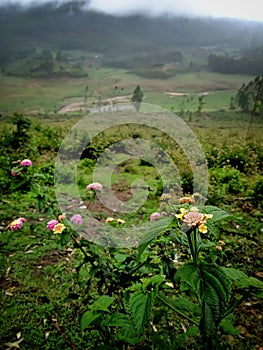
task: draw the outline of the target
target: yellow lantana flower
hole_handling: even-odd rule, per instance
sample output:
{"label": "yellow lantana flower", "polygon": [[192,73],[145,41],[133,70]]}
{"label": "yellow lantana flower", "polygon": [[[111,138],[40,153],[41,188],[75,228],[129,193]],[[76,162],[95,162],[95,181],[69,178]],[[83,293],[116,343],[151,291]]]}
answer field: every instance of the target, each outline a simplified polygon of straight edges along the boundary
{"label": "yellow lantana flower", "polygon": [[175,215],[177,218],[182,220],[184,215],[188,214],[187,213],[187,210],[184,208],[180,208],[180,214],[177,214]]}
{"label": "yellow lantana flower", "polygon": [[198,230],[202,233],[207,233],[207,226],[203,224],[202,224],[198,226]]}
{"label": "yellow lantana flower", "polygon": [[53,229],[54,234],[58,234],[62,233],[65,228],[66,230],[66,226],[63,224],[59,223],[55,225]]}
{"label": "yellow lantana flower", "polygon": [[109,217],[104,221],[107,223],[113,222],[115,219],[111,217]]}
{"label": "yellow lantana flower", "polygon": [[205,214],[205,220],[211,219],[213,216],[213,214]]}
{"label": "yellow lantana flower", "polygon": [[121,219],[117,219],[117,222],[120,224],[124,224],[125,222],[125,220]]}

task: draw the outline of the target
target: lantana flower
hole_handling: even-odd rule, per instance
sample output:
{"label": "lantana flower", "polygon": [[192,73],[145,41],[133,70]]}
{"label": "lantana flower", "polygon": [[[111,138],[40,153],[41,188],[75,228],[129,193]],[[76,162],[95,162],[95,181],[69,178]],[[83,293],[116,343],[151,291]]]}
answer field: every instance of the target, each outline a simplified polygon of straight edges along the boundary
{"label": "lantana flower", "polygon": [[187,211],[185,208],[180,208],[180,214],[176,214],[176,216],[177,218],[182,220],[184,215],[188,212]]}
{"label": "lantana flower", "polygon": [[82,225],[83,223],[83,219],[81,215],[80,214],[77,214],[73,215],[70,219],[70,221],[76,225]]}
{"label": "lantana flower", "polygon": [[48,222],[46,227],[47,227],[48,230],[53,231],[55,225],[58,224],[58,220],[52,220]]}
{"label": "lantana flower", "polygon": [[22,164],[20,165],[24,167],[27,166],[32,166],[32,164],[31,160],[27,159],[23,159],[25,160],[22,160],[20,164]]}
{"label": "lantana flower", "polygon": [[99,183],[99,182],[96,182],[92,183],[88,185],[87,185],[86,189],[89,190],[91,190],[102,191],[103,187],[102,184]]}
{"label": "lantana flower", "polygon": [[58,234],[64,232],[62,231],[67,228],[66,227],[64,224],[58,223],[54,226],[53,230],[54,234]]}
{"label": "lantana flower", "polygon": [[23,223],[27,221],[26,219],[21,217],[22,218],[19,218],[11,222],[11,223],[8,227],[10,230],[15,231],[19,229],[23,226]]}
{"label": "lantana flower", "polygon": [[161,217],[160,213],[156,212],[155,212],[151,214],[150,219],[151,223],[153,221],[158,221]]}
{"label": "lantana flower", "polygon": [[184,208],[180,208],[180,213],[176,215],[177,218],[190,227],[198,227],[198,230],[202,233],[207,233],[208,230],[206,225],[205,225],[208,219],[212,218],[214,216],[211,214],[204,214],[199,212],[197,207],[191,207],[189,211],[188,211]]}
{"label": "lantana flower", "polygon": [[188,203],[191,204],[195,203],[195,199],[192,197],[184,197],[180,198],[180,204]]}
{"label": "lantana flower", "polygon": [[170,198],[171,200],[171,195],[167,193],[163,193],[165,194],[162,194],[160,198],[161,202],[167,202],[165,203],[169,202]]}
{"label": "lantana flower", "polygon": [[106,223],[110,223],[114,221],[115,221],[115,219],[111,217],[108,217],[105,221]]}
{"label": "lantana flower", "polygon": [[64,213],[58,216],[58,220],[61,221],[65,219],[66,218],[66,214]]}
{"label": "lantana flower", "polygon": [[11,169],[11,174],[13,177],[17,176],[17,174],[14,169]]}
{"label": "lantana flower", "polygon": [[122,224],[126,223],[125,222],[125,220],[118,218],[117,221],[117,223]]}

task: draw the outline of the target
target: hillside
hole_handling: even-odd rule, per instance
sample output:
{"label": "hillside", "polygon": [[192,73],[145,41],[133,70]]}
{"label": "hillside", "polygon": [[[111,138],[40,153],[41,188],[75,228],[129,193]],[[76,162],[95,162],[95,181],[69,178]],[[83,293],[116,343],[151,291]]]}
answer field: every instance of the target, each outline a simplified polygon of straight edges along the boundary
{"label": "hillside", "polygon": [[146,52],[151,53],[173,52],[180,48],[207,47],[211,46],[226,50],[238,50],[244,47],[249,47],[252,43],[259,46],[263,44],[263,24],[220,19],[177,18],[153,18],[136,15],[125,17],[117,17],[89,11],[83,9],[83,1],[76,1],[57,6],[51,3],[36,7],[22,8],[12,5],[0,7],[0,64],[4,65],[11,60],[26,57],[31,50],[39,47],[54,50],[82,50],[110,55],[117,55]]}

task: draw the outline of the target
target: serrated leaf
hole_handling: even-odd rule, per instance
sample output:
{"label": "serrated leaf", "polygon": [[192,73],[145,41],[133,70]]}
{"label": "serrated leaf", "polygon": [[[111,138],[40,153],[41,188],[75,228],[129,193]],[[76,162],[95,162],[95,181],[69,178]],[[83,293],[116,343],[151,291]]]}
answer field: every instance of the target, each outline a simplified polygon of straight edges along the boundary
{"label": "serrated leaf", "polygon": [[178,297],[178,298],[172,301],[171,304],[177,309],[183,311],[187,311],[191,313],[191,314],[195,314],[200,312],[200,308],[198,311],[198,306],[191,301],[187,299],[182,297]]}
{"label": "serrated leaf", "polygon": [[237,286],[243,288],[254,287],[259,289],[263,289],[263,282],[253,277],[250,277],[248,276],[243,272],[239,270],[233,268],[229,268],[223,267],[222,268],[225,273],[231,280],[235,282]]}
{"label": "serrated leaf", "polygon": [[240,330],[234,327],[232,323],[229,319],[226,318],[221,321],[219,326],[222,330],[223,334],[228,335],[235,335],[240,333]]}
{"label": "serrated leaf", "polygon": [[90,324],[99,317],[100,317],[100,314],[97,314],[92,311],[87,311],[82,315],[80,323],[81,329],[83,330],[88,327],[89,327]]}
{"label": "serrated leaf", "polygon": [[203,317],[200,324],[200,329],[202,334],[206,337],[211,337],[215,335],[218,326],[228,306],[231,294],[231,284],[223,270],[218,266],[204,263],[200,263],[199,267],[202,281],[201,287],[203,288],[199,291],[202,293],[203,307]]}
{"label": "serrated leaf", "polygon": [[138,257],[137,259],[139,260],[141,255],[149,244],[163,231],[167,228],[171,221],[170,217],[169,219],[163,219],[155,223],[151,226],[149,226],[149,230],[144,234],[139,243],[138,250]]}
{"label": "serrated leaf", "polygon": [[114,313],[110,319],[107,324],[109,326],[125,328],[127,327],[127,328],[131,326],[132,325],[130,320],[128,316],[128,315],[121,313]]}
{"label": "serrated leaf", "polygon": [[211,219],[214,221],[218,221],[232,218],[234,217],[225,211],[215,206],[206,206],[204,207],[203,208],[203,212],[207,214],[213,214],[213,218]]}
{"label": "serrated leaf", "polygon": [[113,303],[114,299],[114,297],[106,296],[108,295],[104,295],[100,297],[93,303],[94,304],[89,305],[89,309],[95,311],[104,311],[108,312],[109,310],[108,311],[109,306]]}
{"label": "serrated leaf", "polygon": [[147,291],[146,290],[148,286],[155,287],[159,286],[165,279],[164,276],[159,275],[155,275],[149,278],[145,278],[141,279],[143,286],[143,291]]}
{"label": "serrated leaf", "polygon": [[154,304],[156,293],[155,289],[154,291],[144,293],[143,291],[139,290],[131,295],[130,298],[128,305],[129,312],[138,335],[139,336],[143,333],[144,329],[149,322],[150,317],[152,308]]}
{"label": "serrated leaf", "polygon": [[200,284],[201,278],[199,269],[197,265],[193,263],[190,262],[185,264],[179,268],[176,275],[179,277],[192,287],[194,291],[199,292],[200,290]]}

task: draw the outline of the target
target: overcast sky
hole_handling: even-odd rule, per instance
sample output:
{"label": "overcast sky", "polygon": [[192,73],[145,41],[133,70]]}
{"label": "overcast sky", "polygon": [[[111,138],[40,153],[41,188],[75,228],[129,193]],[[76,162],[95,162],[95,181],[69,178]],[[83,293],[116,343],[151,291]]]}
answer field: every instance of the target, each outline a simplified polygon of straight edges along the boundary
{"label": "overcast sky", "polygon": [[[196,16],[204,16],[223,17],[263,21],[263,0],[90,0],[89,8],[115,15],[125,15],[137,13],[146,13],[155,16],[163,14],[187,15]],[[26,4],[32,3],[32,0],[0,0],[0,4],[4,4],[6,2]],[[34,3],[38,3],[53,2],[49,0],[34,0]],[[60,2],[65,2],[68,0],[57,0]]]}

